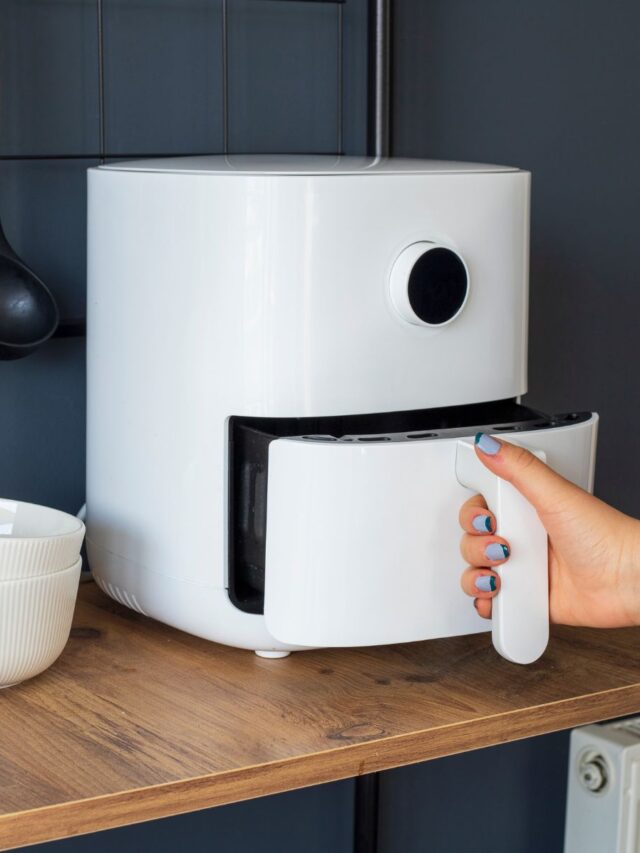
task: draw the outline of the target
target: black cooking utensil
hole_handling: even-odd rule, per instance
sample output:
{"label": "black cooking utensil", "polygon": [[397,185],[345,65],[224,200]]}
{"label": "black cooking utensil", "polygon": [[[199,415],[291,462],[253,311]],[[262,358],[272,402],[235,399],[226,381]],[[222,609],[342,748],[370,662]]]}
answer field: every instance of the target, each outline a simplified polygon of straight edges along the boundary
{"label": "black cooking utensil", "polygon": [[0,360],[10,360],[23,357],[31,353],[55,333],[59,321],[59,313],[55,300],[47,287],[17,255],[10,245],[0,223]]}

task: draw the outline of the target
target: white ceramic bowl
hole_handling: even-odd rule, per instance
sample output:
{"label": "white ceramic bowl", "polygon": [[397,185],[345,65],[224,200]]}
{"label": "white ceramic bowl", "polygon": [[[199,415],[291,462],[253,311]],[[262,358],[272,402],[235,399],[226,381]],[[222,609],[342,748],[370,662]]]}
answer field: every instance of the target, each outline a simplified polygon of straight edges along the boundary
{"label": "white ceramic bowl", "polygon": [[12,500],[0,499],[0,581],[18,579],[53,573],[73,566],[78,560],[85,530],[83,522],[73,516],[55,509]]}
{"label": "white ceramic bowl", "polygon": [[0,688],[7,687],[39,674],[53,663],[61,653],[69,637],[79,582],[82,560],[78,559],[72,566],[55,573],[19,579],[0,581]]}

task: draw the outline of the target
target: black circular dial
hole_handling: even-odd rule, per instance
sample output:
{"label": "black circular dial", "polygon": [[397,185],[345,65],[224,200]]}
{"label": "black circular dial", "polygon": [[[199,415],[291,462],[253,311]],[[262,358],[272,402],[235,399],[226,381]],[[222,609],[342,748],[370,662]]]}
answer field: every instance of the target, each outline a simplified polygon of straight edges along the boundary
{"label": "black circular dial", "polygon": [[425,251],[415,262],[409,275],[408,286],[408,297],[411,308],[418,318],[429,325],[441,325],[452,319],[459,312],[465,301],[468,289],[468,278],[466,268],[461,258],[452,250],[442,247],[438,247]]}

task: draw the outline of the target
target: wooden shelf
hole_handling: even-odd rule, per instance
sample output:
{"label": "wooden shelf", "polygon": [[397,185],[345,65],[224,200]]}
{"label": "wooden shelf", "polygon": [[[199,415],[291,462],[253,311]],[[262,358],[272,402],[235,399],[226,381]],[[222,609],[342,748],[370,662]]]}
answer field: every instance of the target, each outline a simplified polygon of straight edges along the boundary
{"label": "wooden shelf", "polygon": [[611,631],[558,628],[542,662],[522,668],[498,658],[487,634],[391,647],[304,652],[282,660],[261,660],[251,653],[204,642],[124,609],[89,584],[82,587],[71,640],[60,660],[40,678],[0,693],[0,850],[205,808],[384,769],[640,711],[640,628]]}

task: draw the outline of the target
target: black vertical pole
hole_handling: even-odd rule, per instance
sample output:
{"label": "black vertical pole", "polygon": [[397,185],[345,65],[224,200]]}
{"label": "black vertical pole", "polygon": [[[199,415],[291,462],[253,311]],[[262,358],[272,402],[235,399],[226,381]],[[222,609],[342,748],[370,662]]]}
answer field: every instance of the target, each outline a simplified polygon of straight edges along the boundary
{"label": "black vertical pole", "polygon": [[[390,156],[392,140],[391,133],[391,42],[392,34],[391,7],[392,0],[368,0],[368,107],[367,152],[369,156],[379,158]],[[372,773],[355,778],[354,829],[354,853],[377,853],[379,808],[379,773]]]}
{"label": "black vertical pole", "polygon": [[221,46],[222,68],[222,101],[223,123],[223,152],[225,155],[229,153],[229,59],[228,55],[229,45],[228,27],[229,25],[228,17],[229,13],[227,0],[222,0],[222,42]]}
{"label": "black vertical pole", "polygon": [[379,773],[373,773],[357,777],[355,781],[354,845],[354,853],[377,853],[379,798]]}
{"label": "black vertical pole", "polygon": [[101,164],[105,162],[106,149],[105,86],[104,28],[104,22],[103,5],[102,0],[97,0],[96,10],[97,14],[98,80],[99,131],[99,160]]}
{"label": "black vertical pole", "polygon": [[344,24],[343,3],[337,4],[337,134],[336,151],[338,155],[344,155],[344,141],[343,137],[344,133]]}
{"label": "black vertical pole", "polygon": [[387,157],[391,153],[391,41],[392,37],[391,0],[369,0],[368,7],[368,124],[367,139],[368,155],[374,157]]}

